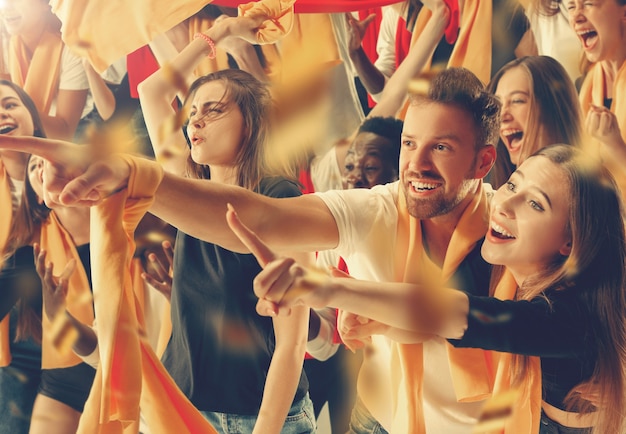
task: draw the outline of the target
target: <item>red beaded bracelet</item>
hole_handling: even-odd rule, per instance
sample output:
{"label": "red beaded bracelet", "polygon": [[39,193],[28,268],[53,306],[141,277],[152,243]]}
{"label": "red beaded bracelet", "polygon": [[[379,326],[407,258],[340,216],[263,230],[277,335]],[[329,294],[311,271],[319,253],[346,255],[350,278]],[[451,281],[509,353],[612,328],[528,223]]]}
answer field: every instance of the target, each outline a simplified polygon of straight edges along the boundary
{"label": "red beaded bracelet", "polygon": [[205,34],[201,32],[199,32],[194,34],[194,39],[201,38],[208,44],[211,50],[211,52],[206,56],[210,59],[214,59],[216,56],[216,50],[215,43],[210,37]]}

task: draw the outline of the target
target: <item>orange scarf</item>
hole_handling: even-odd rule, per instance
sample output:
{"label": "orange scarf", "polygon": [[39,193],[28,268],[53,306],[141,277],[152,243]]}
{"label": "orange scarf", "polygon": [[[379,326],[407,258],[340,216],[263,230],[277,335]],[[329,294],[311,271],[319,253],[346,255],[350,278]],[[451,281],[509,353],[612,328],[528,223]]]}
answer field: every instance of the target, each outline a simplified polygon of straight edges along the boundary
{"label": "orange scarf", "polygon": [[[72,259],[77,260],[77,266],[68,283],[68,292],[66,298],[66,308],[71,315],[84,324],[93,325],[94,319],[93,300],[87,276],[71,236],[61,224],[53,211],[41,229],[40,242],[42,249],[48,252],[47,260],[53,263],[53,275],[60,275],[68,262]],[[42,339],[42,369],[62,368],[74,366],[83,361],[72,352],[64,354],[56,348],[50,335],[51,323],[45,314],[42,317],[43,334]]]}
{"label": "orange scarf", "polygon": [[[0,247],[3,252],[8,238],[12,222],[12,199],[9,176],[5,168],[1,158],[0,159]],[[10,364],[12,359],[10,351],[9,320],[10,313],[0,322],[0,367],[4,367]]]}
{"label": "orange scarf", "polygon": [[89,434],[136,433],[140,406],[153,434],[184,433],[215,433],[215,431],[177,387],[152,350],[141,327],[142,318],[139,303],[134,292],[130,269],[134,248],[133,233],[139,221],[151,204],[153,196],[163,176],[163,171],[159,164],[144,159],[125,156],[132,169],[128,188],[110,197],[92,210],[91,219],[92,238],[91,242],[93,287],[96,311],[100,361],[92,388],[79,424],[78,434]]}
{"label": "orange scarf", "polygon": [[[470,203],[464,211],[456,227],[449,244],[442,269],[438,267],[428,258],[422,243],[421,221],[411,217],[408,213],[403,192],[399,191],[398,208],[398,226],[396,246],[396,258],[407,258],[403,264],[401,260],[396,262],[396,277],[398,281],[418,283],[424,281],[424,277],[437,279],[442,283],[448,281],[465,258],[485,234],[487,230],[489,212],[487,196],[481,185]],[[392,343],[392,372],[394,372],[394,389],[398,395],[394,406],[393,433],[425,434],[422,399],[423,357],[423,344],[406,344]],[[456,348],[446,343],[452,379],[458,402],[471,402],[483,400],[489,397],[492,391],[492,377],[489,367],[489,352],[477,349]]]}
{"label": "orange scarf", "polygon": [[[132,284],[138,307],[137,311],[138,321],[141,328],[146,330],[146,291],[158,291],[148,286],[141,276],[144,271],[140,258],[135,257],[131,262],[130,269]],[[165,304],[160,316],[158,334],[156,340],[156,344],[155,353],[160,359],[163,354],[170,339],[172,330],[170,302]]]}
{"label": "orange scarf", "polygon": [[305,77],[310,77],[312,71],[321,73],[329,67],[323,65],[335,65],[340,59],[339,52],[329,14],[295,14],[291,19],[290,32],[283,37],[279,46],[275,44],[262,45],[262,49],[266,62],[266,72],[271,82],[288,85],[292,84],[296,78]]}
{"label": "orange scarf", "polygon": [[36,48],[32,54],[32,60],[29,56],[27,47],[19,36],[13,36],[10,41],[9,59],[11,80],[24,89],[33,100],[38,110],[42,114],[49,113],[51,105],[58,91],[61,56],[63,49],[63,42],[61,38],[61,34],[50,26],[42,32]]}
{"label": "orange scarf", "polygon": [[[579,98],[583,111],[583,115],[586,116],[590,108],[591,104],[598,106],[604,106],[604,101],[607,95],[606,82],[606,75],[601,64],[597,63],[592,66],[583,83],[579,94]],[[626,141],[626,62],[624,62],[619,69],[613,85],[613,97],[610,111],[616,115],[621,134],[623,140]],[[622,197],[626,198],[626,175],[624,172],[624,168],[617,165],[615,160],[611,159],[603,161],[604,164],[614,177],[622,193]],[[598,142],[594,142],[592,152],[597,154],[600,146]]]}
{"label": "orange scarf", "polygon": [[[89,59],[96,70],[102,72],[118,59],[148,43],[156,36],[163,33],[198,12],[203,6],[212,1],[181,0],[177,1],[163,0],[130,1],[124,0],[50,0],[52,10],[62,22],[63,39],[67,45]],[[257,39],[265,43],[273,42],[284,36],[283,29],[288,30],[284,23],[277,27],[276,23],[288,20],[288,16],[293,15],[293,0],[262,0],[252,4],[258,7],[266,7],[266,10],[276,14],[261,26]]]}
{"label": "orange scarf", "polygon": [[[518,396],[513,408],[513,413],[508,419],[505,426],[505,433],[520,434],[535,434],[539,433],[542,396],[541,367],[539,357],[531,357],[529,374],[524,381],[523,390]],[[496,370],[493,395],[495,396],[511,388],[511,367],[513,355],[509,353],[499,353],[491,352]],[[515,298],[518,286],[510,272],[506,271],[495,288],[494,297],[503,300],[510,300]]]}
{"label": "orange scarf", "polygon": [[[492,37],[491,33],[492,9],[492,2],[481,0],[461,0],[460,31],[449,60],[447,67],[465,67],[471,71],[484,83],[489,83],[491,70],[491,51]],[[430,10],[424,7],[418,15],[413,31],[412,46],[424,29],[432,14]]]}

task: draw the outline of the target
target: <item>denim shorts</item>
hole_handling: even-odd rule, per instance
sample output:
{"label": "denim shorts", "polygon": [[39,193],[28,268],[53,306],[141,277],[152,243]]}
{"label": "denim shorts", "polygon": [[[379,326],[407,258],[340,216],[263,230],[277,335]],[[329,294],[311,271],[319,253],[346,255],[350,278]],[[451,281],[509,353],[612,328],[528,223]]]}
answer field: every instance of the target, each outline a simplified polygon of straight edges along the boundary
{"label": "denim shorts", "polygon": [[32,372],[11,367],[0,368],[0,434],[28,434],[30,426],[31,415],[40,380],[40,371],[34,371]]}
{"label": "denim shorts", "polygon": [[592,430],[591,428],[574,428],[566,427],[549,418],[546,414],[542,411],[540,423],[540,429],[539,434],[591,434]]}
{"label": "denim shorts", "polygon": [[[290,409],[280,434],[307,434],[316,432],[316,425],[313,406],[308,394],[304,398],[294,403]],[[252,433],[257,419],[257,416],[231,414],[206,411],[200,411],[203,415],[211,424],[219,434],[248,434]]]}
{"label": "denim shorts", "polygon": [[389,434],[372,415],[359,398],[358,397],[355,406],[352,412],[350,423],[350,428],[347,434]]}

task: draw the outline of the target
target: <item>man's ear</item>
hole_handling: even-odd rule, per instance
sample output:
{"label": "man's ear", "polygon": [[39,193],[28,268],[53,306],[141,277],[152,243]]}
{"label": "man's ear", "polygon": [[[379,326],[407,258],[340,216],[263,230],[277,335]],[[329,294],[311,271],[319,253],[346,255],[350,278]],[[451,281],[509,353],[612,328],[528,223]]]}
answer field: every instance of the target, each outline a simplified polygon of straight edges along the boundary
{"label": "man's ear", "polygon": [[484,145],[478,152],[477,158],[476,169],[475,178],[480,179],[484,178],[492,168],[496,160],[496,148],[492,145]]}

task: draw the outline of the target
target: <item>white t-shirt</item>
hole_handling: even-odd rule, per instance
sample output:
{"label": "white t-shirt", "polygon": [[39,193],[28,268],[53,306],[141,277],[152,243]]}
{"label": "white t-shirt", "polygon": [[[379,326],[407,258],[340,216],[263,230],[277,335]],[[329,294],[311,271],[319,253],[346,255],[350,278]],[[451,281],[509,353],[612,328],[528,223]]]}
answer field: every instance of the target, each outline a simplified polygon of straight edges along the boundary
{"label": "white t-shirt", "polygon": [[582,54],[582,46],[576,34],[569,24],[567,11],[564,2],[559,2],[559,12],[553,16],[547,16],[535,12],[532,8],[528,7],[527,14],[536,42],[539,54],[552,57],[558,61],[566,70],[573,82],[580,76],[579,64]]}
{"label": "white t-shirt", "polygon": [[[59,74],[59,90],[80,90],[89,89],[89,83],[80,57],[76,56],[65,44],[61,56],[61,62]],[[93,110],[93,100],[89,94],[81,115],[81,119]],[[49,116],[56,116],[56,96],[50,105]]]}
{"label": "white t-shirt", "polygon": [[314,157],[310,164],[310,175],[316,192],[322,192],[335,189],[339,190],[343,189],[341,174],[337,159],[335,147],[333,146],[321,156]]}
{"label": "white t-shirt", "polygon": [[24,188],[25,182],[24,180],[20,180],[12,178],[9,178],[10,182],[9,181],[11,195],[12,199],[12,203],[13,215],[14,215],[21,201],[22,193]]}
{"label": "white t-shirt", "polygon": [[[383,282],[395,281],[395,250],[398,214],[397,205],[399,182],[370,188],[316,193],[324,202],[332,214],[337,224],[339,235],[339,242],[336,251],[345,261],[352,276],[359,279]],[[478,419],[482,403],[457,403],[449,369],[443,369],[448,363],[445,339],[435,339],[424,345],[424,417],[428,434],[449,433],[462,434],[471,432]],[[391,430],[392,404],[391,373],[393,366],[391,362],[390,341],[382,336],[373,336],[371,346],[366,353],[359,377],[359,396],[370,412],[387,430]]]}
{"label": "white t-shirt", "polygon": [[[392,6],[386,6],[382,8],[382,17],[380,25],[376,48],[377,54],[377,58],[374,65],[385,77],[385,82],[392,76],[396,69],[396,38],[398,22],[401,17],[396,8]],[[374,101],[379,102],[382,92],[371,95]]]}

